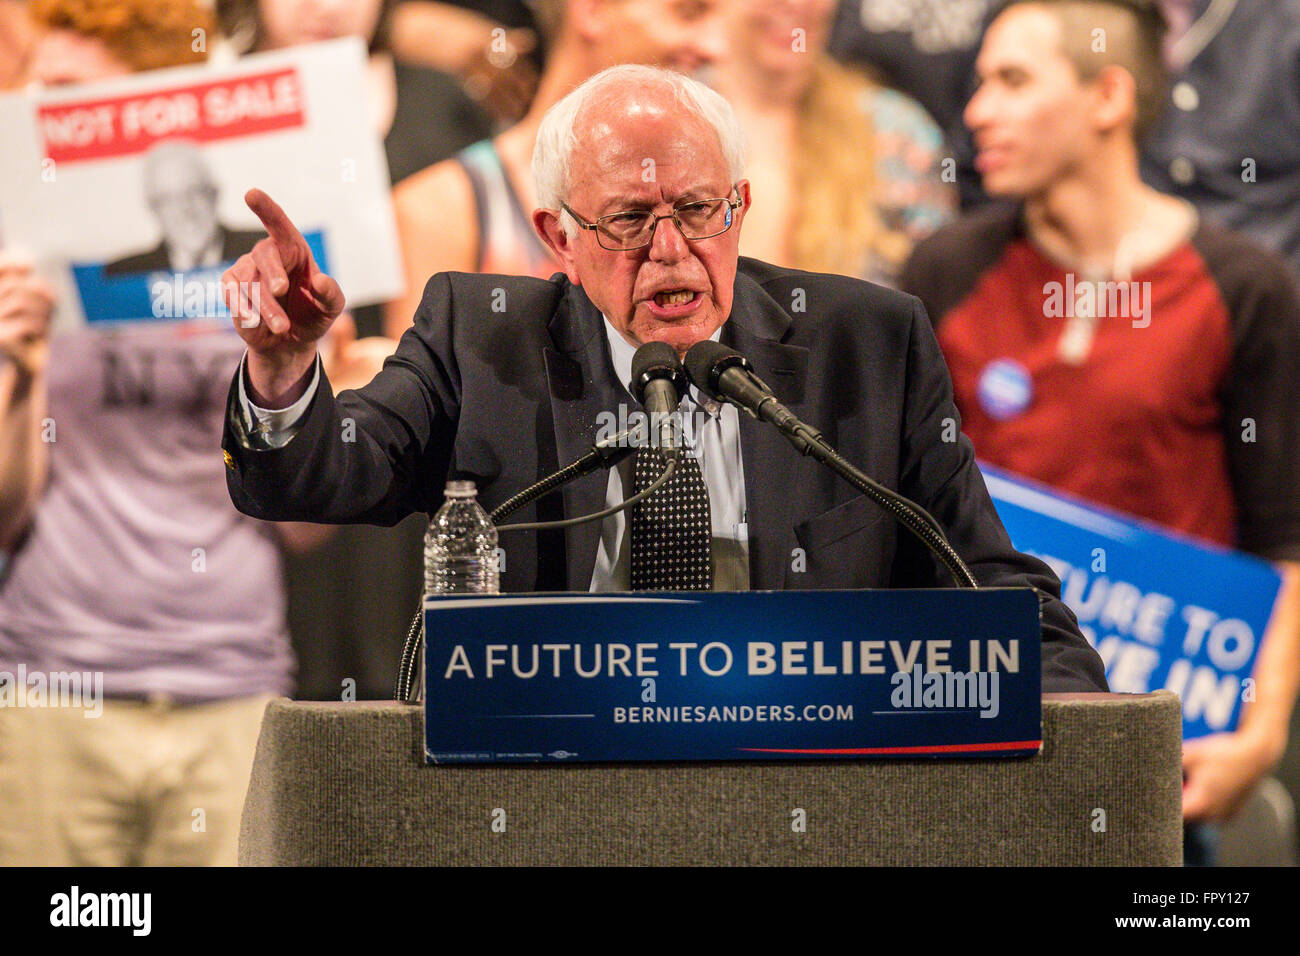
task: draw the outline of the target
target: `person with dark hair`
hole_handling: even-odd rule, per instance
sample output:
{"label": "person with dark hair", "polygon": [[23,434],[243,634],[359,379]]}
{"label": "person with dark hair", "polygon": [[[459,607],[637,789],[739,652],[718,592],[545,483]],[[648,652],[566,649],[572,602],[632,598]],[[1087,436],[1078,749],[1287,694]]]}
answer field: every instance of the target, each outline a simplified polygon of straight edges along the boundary
{"label": "person with dark hair", "polygon": [[425,65],[457,77],[470,95],[502,127],[517,122],[527,112],[536,90],[545,54],[538,37],[554,35],[546,18],[555,5],[549,0],[400,0],[393,13],[391,42],[394,55],[411,63]]}
{"label": "person with dark hair", "polygon": [[1016,205],[968,215],[917,246],[901,285],[924,300],[950,368],[965,431],[982,460],[1077,496],[1221,546],[1239,548],[1275,562],[1284,581],[1255,669],[1256,693],[1237,730],[1184,744],[1184,815],[1188,821],[1228,819],[1283,754],[1300,677],[1300,372],[1300,298],[1283,262],[1243,237],[1197,214],[1191,204],[1148,187],[1139,179],[1137,136],[1156,120],[1164,98],[1160,18],[1152,3],[1139,0],[1011,0],[991,24],[977,62],[979,86],[966,110],[985,190]]}
{"label": "person with dark hair", "polygon": [[370,51],[367,91],[374,129],[383,140],[391,182],[396,183],[415,172],[449,156],[491,132],[490,121],[453,78],[435,70],[395,59],[389,47],[390,21],[397,0],[347,0],[341,3],[312,0],[216,0],[216,9],[223,31],[240,52],[267,51],[347,36],[359,36],[366,40]]}

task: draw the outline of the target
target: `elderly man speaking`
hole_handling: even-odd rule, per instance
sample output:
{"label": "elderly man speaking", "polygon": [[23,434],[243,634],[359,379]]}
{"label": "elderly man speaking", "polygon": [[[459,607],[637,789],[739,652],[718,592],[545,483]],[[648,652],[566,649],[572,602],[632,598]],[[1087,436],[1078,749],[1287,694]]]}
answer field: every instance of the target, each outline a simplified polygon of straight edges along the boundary
{"label": "elderly man speaking", "polygon": [[[411,330],[367,387],[331,395],[315,347],[345,302],[337,282],[318,270],[302,237],[275,202],[255,189],[246,198],[270,234],[226,273],[230,309],[248,352],[232,387],[224,444],[231,495],[239,509],[263,519],[392,524],[414,511],[436,511],[447,478],[474,479],[486,508],[495,506],[589,450],[603,421],[638,406],[627,390],[633,353],[640,344],[659,340],[681,353],[710,337],[744,354],[778,398],[867,474],[930,510],[982,585],[1032,586],[1042,594],[1044,691],[1105,690],[1104,668],[1059,597],[1059,583],[1045,565],[1014,550],[994,510],[953,406],[951,383],[920,301],[860,280],[786,270],[738,256],[738,240],[751,199],[737,126],[728,103],[708,88],[677,73],[624,65],[597,74],[554,106],[542,123],[532,164],[540,203],[532,222],[565,268],[551,279],[439,273],[428,281]],[[682,401],[687,444],[682,480],[702,481],[711,531],[708,587],[739,589],[935,587],[948,583],[935,560],[881,508],[793,449],[774,428],[693,392]],[[620,515],[558,531],[510,533],[502,590],[625,590],[633,586],[638,504],[627,521]],[[624,500],[637,487],[629,463],[619,470],[589,475],[564,489],[563,512],[576,517]],[[561,517],[546,500],[523,513],[526,520]]]}

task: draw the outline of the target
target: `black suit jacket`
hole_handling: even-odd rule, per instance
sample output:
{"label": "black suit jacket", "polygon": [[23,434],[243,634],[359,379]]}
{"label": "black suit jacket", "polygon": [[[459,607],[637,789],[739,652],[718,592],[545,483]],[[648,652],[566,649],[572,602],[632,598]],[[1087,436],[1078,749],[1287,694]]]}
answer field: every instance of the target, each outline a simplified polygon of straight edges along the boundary
{"label": "black suit jacket", "polygon": [[[635,404],[614,374],[601,315],[582,290],[565,280],[443,273],[430,278],[413,324],[376,378],[363,389],[334,395],[322,383],[292,441],[278,450],[259,450],[244,432],[233,382],[225,437],[231,498],[241,511],[263,519],[392,524],[413,511],[435,511],[448,476],[474,480],[487,510],[587,451],[598,435],[599,414]],[[721,340],[747,356],[778,397],[866,473],[930,510],[982,585],[1033,586],[1042,592],[1045,691],[1105,690],[1104,669],[1059,596],[1059,582],[1044,564],[1014,550],[993,508],[952,400],[951,382],[924,309],[914,297],[850,278],[796,272],[741,258],[732,311]],[[876,505],[820,465],[799,455],[771,426],[740,416],[752,589],[945,587],[952,581],[921,544]],[[599,523],[588,523],[560,532],[513,532],[505,541],[504,591],[588,590],[597,550]],[[513,520],[544,520],[598,511],[604,503],[608,475],[601,471],[571,484],[558,494],[518,513]],[[793,570],[801,548],[805,569]]]}
{"label": "black suit jacket", "polygon": [[[157,271],[172,272],[165,240],[150,250],[116,260],[105,265],[104,272],[106,276],[115,276],[148,273]],[[234,230],[219,226],[222,238],[221,265],[227,265],[250,251],[259,240],[266,237],[266,232],[253,230],[248,231]]]}

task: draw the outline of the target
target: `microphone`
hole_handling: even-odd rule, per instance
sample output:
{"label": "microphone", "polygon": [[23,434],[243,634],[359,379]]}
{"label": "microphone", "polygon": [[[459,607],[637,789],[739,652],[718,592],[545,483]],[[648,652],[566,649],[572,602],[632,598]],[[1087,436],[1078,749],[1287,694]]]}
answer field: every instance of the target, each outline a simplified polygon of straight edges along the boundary
{"label": "microphone", "polygon": [[820,432],[803,423],[776,399],[770,388],[754,373],[748,360],[735,350],[712,340],[704,340],[695,344],[686,354],[686,368],[690,379],[700,391],[717,401],[724,401],[737,406],[753,417],[774,424],[803,455],[813,453],[813,446],[823,441]]}
{"label": "microphone", "polygon": [[770,388],[753,372],[749,362],[738,352],[710,339],[695,343],[687,353],[685,363],[690,379],[700,391],[719,401],[726,401],[743,409],[756,418],[773,424],[803,455],[810,456],[823,463],[890,513],[929,548],[962,587],[978,588],[978,582],[947,539],[937,521],[921,506],[875,481],[846,460],[828,443],[820,432],[803,422],[776,399]]}
{"label": "microphone", "polygon": [[651,427],[658,425],[659,431],[658,446],[671,458],[676,458],[679,449],[672,417],[689,385],[687,374],[675,350],[664,342],[650,342],[642,345],[633,356],[629,389],[649,416]]}

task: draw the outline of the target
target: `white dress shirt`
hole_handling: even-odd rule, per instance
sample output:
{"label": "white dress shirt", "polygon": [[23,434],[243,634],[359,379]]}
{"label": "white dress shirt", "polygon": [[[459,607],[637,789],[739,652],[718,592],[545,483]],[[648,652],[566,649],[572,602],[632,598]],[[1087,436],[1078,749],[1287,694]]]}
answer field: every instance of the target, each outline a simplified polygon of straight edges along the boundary
{"label": "white dress shirt", "polygon": [[271,410],[254,405],[248,397],[245,384],[247,351],[241,360],[237,378],[239,403],[244,413],[245,425],[250,435],[254,435],[273,449],[283,447],[297,432],[298,426],[318,388],[321,370],[321,362],[318,354],[315,362],[312,379],[303,395],[297,401],[283,409]]}
{"label": "white dress shirt", "polygon": [[[749,584],[747,515],[737,407],[713,401],[692,386],[681,402],[683,444],[697,458],[709,494],[712,530],[713,590],[748,590]],[[590,591],[624,591],[630,588],[630,537],[627,533],[627,514],[626,510],[603,520]],[[629,383],[635,348],[605,319],[605,329],[612,363],[620,383]],[[616,507],[631,493],[633,457],[628,457],[620,468],[611,470],[606,496],[606,507]],[[722,327],[711,337],[717,342]]]}

